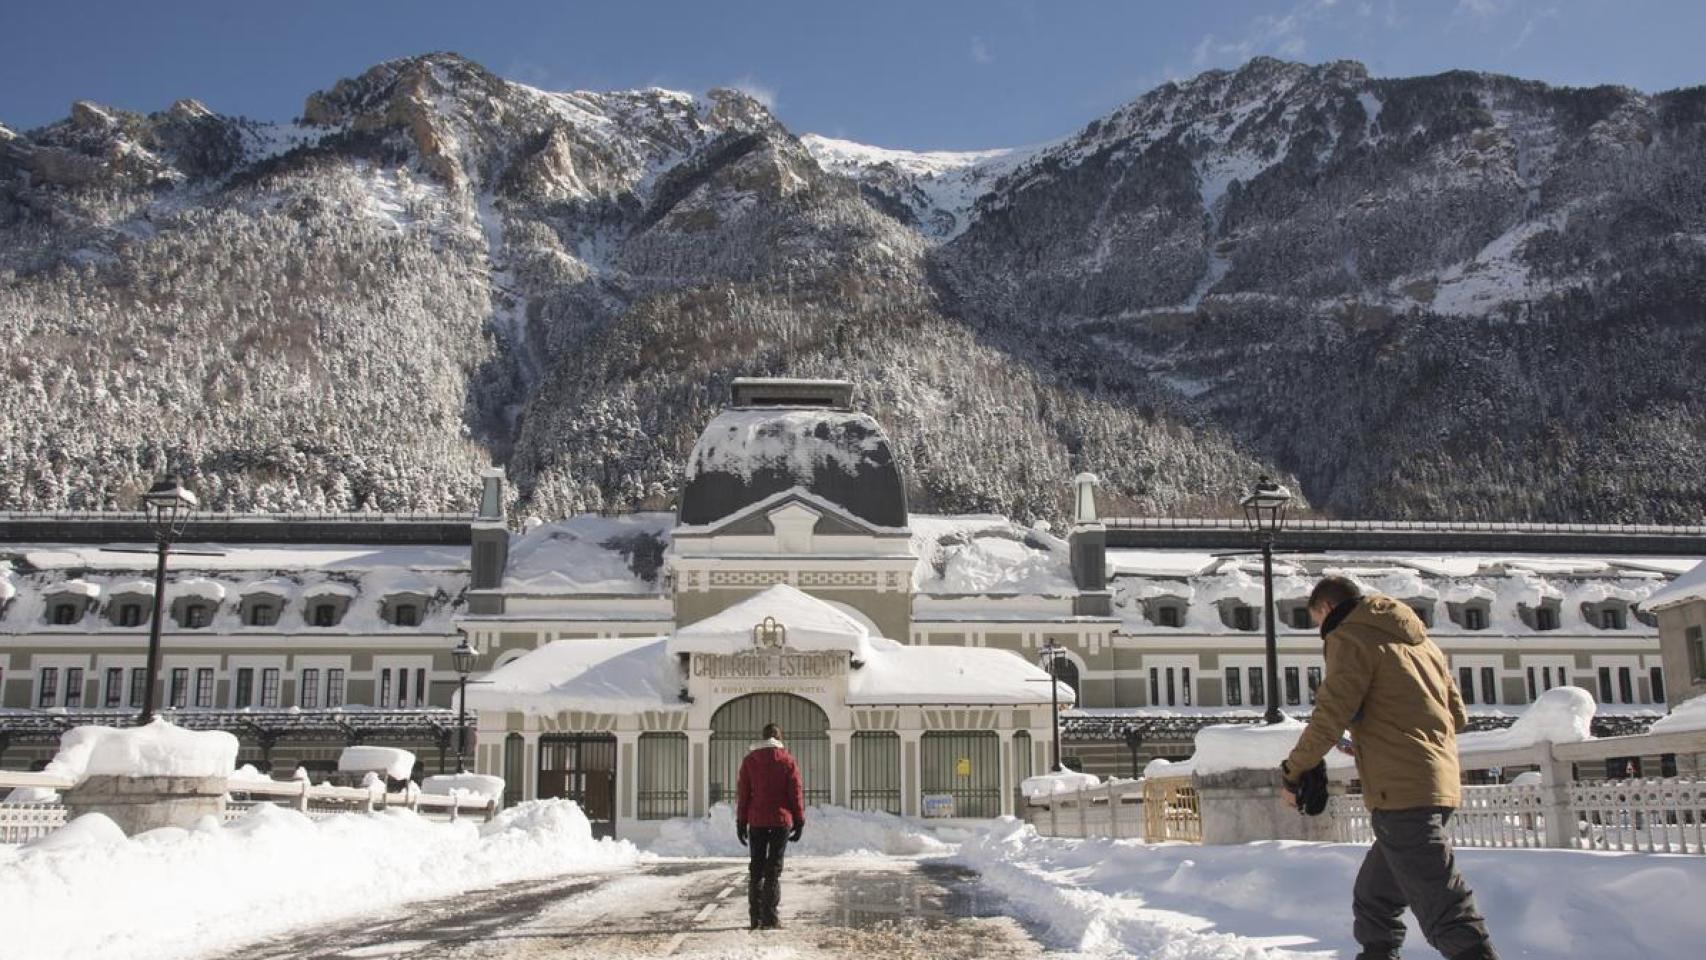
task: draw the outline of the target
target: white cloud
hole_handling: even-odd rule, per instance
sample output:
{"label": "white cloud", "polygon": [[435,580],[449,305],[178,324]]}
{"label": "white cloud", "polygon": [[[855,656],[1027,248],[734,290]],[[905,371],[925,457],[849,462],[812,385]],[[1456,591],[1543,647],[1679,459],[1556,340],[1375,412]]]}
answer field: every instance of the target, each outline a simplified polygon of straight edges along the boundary
{"label": "white cloud", "polygon": [[[1228,40],[1214,34],[1206,34],[1192,50],[1192,64],[1198,68],[1241,63],[1258,54],[1272,54],[1291,59],[1303,59],[1309,52],[1308,32],[1318,23],[1337,13],[1338,0],[1301,0],[1283,14],[1261,14],[1249,20],[1240,36]],[[1364,17],[1373,10],[1365,3],[1357,9]]]}
{"label": "white cloud", "polygon": [[778,94],[775,88],[748,74],[729,82],[726,86],[745,94],[755,100],[769,110],[775,111],[778,100]]}
{"label": "white cloud", "polygon": [[971,39],[971,48],[970,55],[973,62],[980,64],[988,64],[994,62],[995,57],[992,48],[989,43],[980,36],[974,35]]}

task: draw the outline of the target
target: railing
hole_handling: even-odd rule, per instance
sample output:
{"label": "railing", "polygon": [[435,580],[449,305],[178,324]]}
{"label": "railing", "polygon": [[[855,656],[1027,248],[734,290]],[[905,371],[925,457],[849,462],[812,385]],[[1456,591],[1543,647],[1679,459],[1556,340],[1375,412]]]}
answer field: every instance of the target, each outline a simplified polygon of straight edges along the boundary
{"label": "railing", "polygon": [[31,803],[27,804],[0,804],[0,844],[15,844],[26,843],[48,835],[66,823],[66,809],[61,803]]}
{"label": "railing", "polygon": [[1200,843],[1202,839],[1202,822],[1197,792],[1190,777],[1146,778],[1143,793],[1146,839],[1153,841],[1169,840],[1194,843]]}
{"label": "railing", "polygon": [[[1329,520],[1291,518],[1287,520],[1287,529],[1294,531],[1390,532],[1395,531],[1486,533],[1603,534],[1622,534],[1706,536],[1706,525],[1605,524],[1480,521]],[[1194,529],[1240,531],[1248,529],[1244,518],[1105,517],[1101,522],[1110,529]]]}
{"label": "railing", "polygon": [[1033,798],[1027,801],[1024,810],[1026,818],[1040,834],[1047,836],[1083,838],[1143,838],[1145,834],[1145,780],[1114,780],[1107,783],[1073,792]]}
{"label": "railing", "polygon": [[1706,853],[1706,781],[1670,779],[1625,780],[1571,786],[1570,802],[1576,825],[1575,845],[1583,849],[1695,854]]}
{"label": "railing", "polygon": [[[1461,804],[1450,820],[1448,829],[1455,847],[1538,848],[1546,846],[1546,816],[1539,786],[1490,785],[1463,787]],[[1334,841],[1367,844],[1374,839],[1372,821],[1360,795],[1338,795],[1330,798],[1326,815],[1330,818]]]}
{"label": "railing", "polygon": [[[192,524],[261,521],[300,522],[351,521],[372,522],[425,522],[458,523],[479,519],[476,511],[444,512],[285,511],[280,512],[219,511],[194,513],[191,518]],[[0,511],[0,522],[31,521],[95,521],[148,522],[146,513],[131,511],[86,509],[80,510]]]}

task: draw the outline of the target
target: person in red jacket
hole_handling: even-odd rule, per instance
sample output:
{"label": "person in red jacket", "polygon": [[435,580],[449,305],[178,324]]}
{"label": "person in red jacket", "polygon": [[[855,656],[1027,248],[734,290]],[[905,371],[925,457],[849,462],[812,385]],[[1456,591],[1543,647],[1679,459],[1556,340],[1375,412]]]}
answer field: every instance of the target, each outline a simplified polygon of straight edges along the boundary
{"label": "person in red jacket", "polygon": [[804,826],[803,791],[799,768],[782,741],[783,731],[776,723],[769,723],[761,731],[765,739],[751,748],[740,766],[737,785],[737,839],[750,848],[749,905],[751,929],[779,928],[780,878],[786,844],[801,839]]}

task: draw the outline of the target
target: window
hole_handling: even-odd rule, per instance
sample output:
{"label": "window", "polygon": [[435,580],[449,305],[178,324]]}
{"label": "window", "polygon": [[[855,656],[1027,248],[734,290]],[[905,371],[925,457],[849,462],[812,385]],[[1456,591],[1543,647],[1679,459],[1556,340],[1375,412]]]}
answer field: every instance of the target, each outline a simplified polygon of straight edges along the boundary
{"label": "window", "polygon": [[1188,666],[1182,669],[1182,704],[1186,706],[1191,706],[1193,701],[1192,694],[1191,670]]}
{"label": "window", "polygon": [[189,670],[185,668],[173,668],[170,675],[169,696],[169,704],[174,708],[182,708],[187,706],[189,679]]}
{"label": "window", "polygon": [[1412,610],[1426,627],[1433,627],[1433,608],[1431,603],[1421,602],[1407,602],[1406,603]]}
{"label": "window", "polygon": [[397,707],[408,707],[409,696],[410,676],[407,669],[398,669]]}
{"label": "window", "polygon": [[1463,627],[1468,630],[1478,631],[1486,628],[1487,611],[1479,606],[1471,606],[1465,608],[1463,612]]}
{"label": "window", "polygon": [[[642,733],[638,740],[638,779],[637,808],[638,818],[644,820],[659,820],[688,815],[689,789],[689,747],[687,735],[680,733]],[[895,743],[897,747],[894,768],[898,772],[898,737]],[[899,789],[894,794],[898,801]]]}
{"label": "window", "polygon": [[1662,667],[1650,667],[1650,680],[1653,703],[1666,703],[1666,697]]}
{"label": "window", "polygon": [[314,708],[318,706],[319,700],[319,670],[314,668],[305,668],[301,673],[298,690],[298,705],[304,708]]}
{"label": "window", "polygon": [[[415,706],[420,707],[426,705],[426,694],[427,690],[426,681],[426,670],[423,668],[416,668],[415,696]],[[1077,688],[1074,684],[1075,692]]]}
{"label": "window", "polygon": [[387,707],[391,706],[391,670],[385,669],[381,671],[381,679],[379,699],[379,706],[383,707]]}
{"label": "window", "polygon": [[1526,680],[1528,701],[1532,702],[1537,699],[1536,672],[1533,666],[1526,667]]}
{"label": "window", "polygon": [[103,706],[109,708],[117,708],[122,706],[122,700],[124,692],[123,681],[123,668],[113,667],[105,670],[105,691],[103,701]]}
{"label": "window", "polygon": [[1176,668],[1172,667],[1160,668],[1150,667],[1150,684],[1152,705],[1167,706],[1192,705],[1190,668]]}
{"label": "window", "polygon": [[73,667],[66,669],[64,704],[67,708],[80,708],[83,704],[84,668]]}
{"label": "window", "polygon": [[329,603],[318,603],[313,606],[311,621],[314,627],[330,627],[337,624],[337,608],[335,604]]}
{"label": "window", "polygon": [[1297,629],[1309,629],[1314,626],[1307,606],[1299,605],[1292,608],[1291,615],[1291,625]]}
{"label": "window", "polygon": [[196,675],[196,688],[194,706],[201,708],[209,708],[213,706],[215,679],[215,672],[213,668],[198,668]]}
{"label": "window", "polygon": [[76,623],[81,617],[78,604],[67,602],[55,603],[51,610],[51,622],[56,625],[68,625]]}
{"label": "window", "polygon": [[1611,672],[1610,667],[1599,667],[1598,672],[1599,696],[1602,703],[1613,703]]}
{"label": "window", "polygon": [[1307,669],[1307,679],[1309,695],[1309,700],[1311,704],[1315,703],[1318,690],[1322,682],[1323,672],[1323,668],[1312,666]]}
{"label": "window", "polygon": [[1252,631],[1256,629],[1255,618],[1255,608],[1247,606],[1238,606],[1233,609],[1234,628],[1241,631]]}
{"label": "window", "polygon": [[184,608],[183,626],[187,629],[197,629],[204,628],[209,624],[211,611],[208,605],[204,603],[189,603]]}
{"label": "window", "polygon": [[1249,703],[1253,706],[1266,706],[1266,690],[1264,672],[1264,668],[1258,667],[1250,667],[1248,671],[1249,675]]}
{"label": "window", "polygon": [[133,708],[140,708],[143,704],[147,682],[146,670],[142,668],[132,668],[130,672],[130,701],[129,706]]}
{"label": "window", "polygon": [[1165,670],[1167,705],[1173,705],[1177,703],[1176,689],[1175,684],[1175,671],[1170,667]]}
{"label": "window", "polygon": [[262,672],[262,681],[260,707],[279,707],[280,679],[281,671],[277,668],[264,668]]}
{"label": "window", "polygon": [[328,708],[340,707],[344,704],[345,692],[345,670],[340,668],[327,669],[327,682],[325,704]]}
{"label": "window", "polygon": [[1225,703],[1230,706],[1242,706],[1241,672],[1239,667],[1227,667],[1225,671]]}
{"label": "window", "polygon": [[1466,706],[1476,704],[1473,669],[1469,667],[1460,667],[1459,672],[1459,685],[1460,693]]}
{"label": "window", "polygon": [[1623,611],[1616,607],[1604,607],[1599,612],[1599,625],[1603,630],[1624,629]]}
{"label": "window", "polygon": [[1619,667],[1618,672],[1618,689],[1621,703],[1629,704],[1635,701],[1634,693],[1632,671],[1630,667]]}
{"label": "window", "polygon": [[1157,607],[1157,622],[1159,626],[1173,628],[1181,627],[1180,607],[1170,604]]}
{"label": "window", "polygon": [[248,625],[253,626],[272,626],[277,624],[279,612],[279,608],[271,603],[257,603],[250,606],[249,610]]}
{"label": "window", "polygon": [[1300,669],[1292,665],[1284,668],[1284,679],[1286,703],[1295,706],[1301,704],[1300,680]]}
{"label": "window", "polygon": [[1695,626],[1686,628],[1685,641],[1692,681],[1706,681],[1706,638],[1701,627]]}
{"label": "window", "polygon": [[142,621],[142,605],[138,603],[125,603],[120,605],[117,613],[116,622],[118,626],[125,627],[139,626]]}
{"label": "window", "polygon": [[394,608],[393,624],[397,626],[417,626],[419,621],[418,608],[415,604],[399,604]]}
{"label": "window", "polygon": [[234,706],[239,709],[248,707],[252,705],[254,672],[252,668],[239,668],[236,672],[236,679],[233,702]]}
{"label": "window", "polygon": [[1499,702],[1497,690],[1495,671],[1494,667],[1482,667],[1480,671],[1481,677],[1481,686],[1482,702],[1486,704],[1495,704]]}
{"label": "window", "polygon": [[1535,609],[1534,615],[1535,629],[1541,631],[1550,631],[1558,628],[1558,612],[1556,608],[1549,606],[1542,606]]}
{"label": "window", "polygon": [[38,685],[37,704],[38,708],[53,707],[57,698],[58,668],[46,667],[38,670]]}

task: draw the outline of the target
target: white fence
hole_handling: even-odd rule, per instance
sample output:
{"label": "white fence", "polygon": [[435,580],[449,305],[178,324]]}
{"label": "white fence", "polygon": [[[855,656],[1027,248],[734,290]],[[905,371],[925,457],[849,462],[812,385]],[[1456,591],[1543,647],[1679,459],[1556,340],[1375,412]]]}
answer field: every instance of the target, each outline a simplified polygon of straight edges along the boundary
{"label": "white fence", "polygon": [[[1466,752],[1460,757],[1464,770],[1538,770],[1538,784],[1467,785],[1449,827],[1456,846],[1510,848],[1560,848],[1706,855],[1706,779],[1683,777],[1577,782],[1572,776],[1575,764],[1593,765],[1619,757],[1706,756],[1706,730],[1599,739],[1567,744],[1540,743],[1518,750]],[[1194,792],[1163,803],[1152,788],[1146,801],[1146,781],[1125,780],[1029,801],[1024,816],[1040,834],[1059,837],[1145,838],[1144,802],[1164,813],[1170,826],[1164,831],[1150,827],[1147,839],[1199,839],[1190,829],[1196,814]],[[1332,796],[1327,811],[1334,839],[1344,842],[1371,842],[1373,835],[1370,818],[1359,794]],[[1348,779],[1350,771],[1336,771],[1335,780]]]}
{"label": "white fence", "polygon": [[[315,820],[341,813],[360,813],[391,808],[408,809],[430,819],[454,822],[467,816],[490,821],[499,810],[500,798],[486,798],[462,791],[450,796],[423,793],[411,784],[405,792],[387,792],[378,783],[370,787],[342,787],[327,785],[311,785],[306,781],[259,781],[236,780],[229,783],[225,821],[237,820],[256,805],[271,804],[290,807]],[[67,823],[66,808],[62,802],[0,804],[0,844],[26,843],[45,836]],[[68,779],[37,772],[0,771],[0,798],[19,786],[63,790],[74,784]]]}

